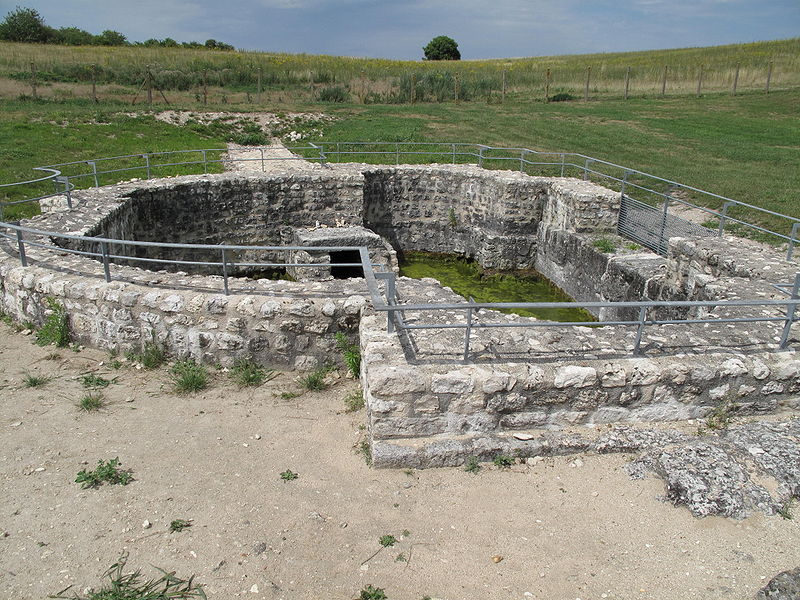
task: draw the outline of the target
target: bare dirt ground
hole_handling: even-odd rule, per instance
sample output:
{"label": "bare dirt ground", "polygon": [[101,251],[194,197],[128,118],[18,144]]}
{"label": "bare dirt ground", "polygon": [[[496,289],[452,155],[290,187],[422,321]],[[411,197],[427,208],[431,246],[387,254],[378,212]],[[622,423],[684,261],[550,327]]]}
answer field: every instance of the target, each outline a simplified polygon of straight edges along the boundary
{"label": "bare dirt ground", "polygon": [[[415,471],[370,469],[358,449],[363,437],[364,410],[345,414],[343,400],[358,384],[343,377],[327,392],[304,392],[295,373],[283,373],[262,387],[239,389],[220,371],[208,391],[186,396],[173,394],[167,370],[112,369],[109,354],[94,350],[72,351],[38,347],[27,337],[0,323],[0,427],[3,443],[0,458],[0,599],[40,599],[73,585],[76,592],[100,585],[102,574],[124,551],[129,553],[129,567],[156,578],[152,565],[204,583],[209,598],[352,599],[368,584],[385,589],[390,600],[456,599],[748,599],[776,573],[800,564],[800,521],[760,515],[739,522],[715,517],[701,519],[657,499],[664,486],[659,480],[632,481],[621,468],[630,456],[614,455],[553,458],[504,470],[487,465],[475,476],[458,467]],[[74,482],[77,472],[118,456],[134,478],[132,483],[84,490]],[[85,392],[78,378],[89,371],[115,381],[103,391],[109,405],[95,413],[81,412],[75,405]],[[25,374],[51,377],[42,387],[24,387]],[[385,534],[393,534],[399,541],[370,559]],[[191,519],[192,526],[179,533],[168,533],[174,519]],[[288,469],[300,475],[295,481],[282,481],[280,474]],[[282,399],[283,392],[297,393],[297,398]]]}

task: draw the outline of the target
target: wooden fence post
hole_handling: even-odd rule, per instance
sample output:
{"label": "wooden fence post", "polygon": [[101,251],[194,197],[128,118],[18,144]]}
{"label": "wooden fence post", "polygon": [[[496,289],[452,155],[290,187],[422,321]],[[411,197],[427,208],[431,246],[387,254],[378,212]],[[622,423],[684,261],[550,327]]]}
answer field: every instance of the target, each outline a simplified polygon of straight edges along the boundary
{"label": "wooden fence post", "polygon": [[701,64],[699,70],[698,81],[697,85],[696,96],[699,97],[701,96],[702,85],[704,72],[704,65]]}
{"label": "wooden fence post", "polygon": [[411,94],[410,96],[411,104],[414,104],[416,100],[416,74],[412,74],[411,79]]}
{"label": "wooden fence post", "polygon": [[667,65],[665,65],[663,71],[662,81],[661,88],[661,96],[665,96],[667,79],[667,73],[668,69]]}
{"label": "wooden fence post", "polygon": [[454,98],[456,102],[459,102],[459,74],[457,71],[454,75]]}
{"label": "wooden fence post", "polygon": [[501,102],[503,103],[505,102],[506,92],[506,72],[507,71],[503,70],[502,75],[502,83]]}
{"label": "wooden fence post", "polygon": [[96,103],[98,103],[98,100],[96,92],[96,65],[92,64],[90,68],[91,72],[92,91],[91,94],[92,100]]}
{"label": "wooden fence post", "polygon": [[37,74],[35,64],[32,60],[30,63],[31,75],[31,80],[32,96],[34,99],[38,99],[37,86]]}
{"label": "wooden fence post", "polygon": [[257,101],[260,105],[261,102],[262,86],[262,68],[258,66],[257,81]]}
{"label": "wooden fence post", "polygon": [[768,64],[768,68],[765,89],[765,93],[769,94],[770,90],[770,85],[773,67],[773,63],[771,60]]}
{"label": "wooden fence post", "polygon": [[204,70],[202,74],[202,86],[203,100],[203,104],[206,105],[207,103],[207,97],[208,93],[207,86],[207,71]]}
{"label": "wooden fence post", "polygon": [[732,95],[735,96],[737,92],[737,90],[740,68],[740,63],[737,63],[736,66],[734,78],[732,86]]}
{"label": "wooden fence post", "polygon": [[546,71],[545,94],[545,98],[546,102],[550,102],[549,101],[551,78],[551,70],[548,68]]}
{"label": "wooden fence post", "polygon": [[590,77],[591,73],[591,66],[588,66],[586,71],[585,90],[584,97],[584,101],[587,102],[589,101]]}
{"label": "wooden fence post", "polygon": [[629,97],[629,87],[630,79],[631,67],[627,67],[626,71],[625,80],[625,85],[624,98],[626,101]]}
{"label": "wooden fence post", "polygon": [[149,65],[147,66],[146,75],[147,101],[148,105],[152,104],[153,80],[151,71]]}

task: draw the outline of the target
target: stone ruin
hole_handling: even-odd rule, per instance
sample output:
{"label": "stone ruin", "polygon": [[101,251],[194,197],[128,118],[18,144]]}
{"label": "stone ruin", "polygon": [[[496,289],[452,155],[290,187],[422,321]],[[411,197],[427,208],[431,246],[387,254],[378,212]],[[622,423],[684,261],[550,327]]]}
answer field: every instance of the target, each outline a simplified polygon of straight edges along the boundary
{"label": "stone ruin", "polygon": [[[524,457],[574,451],[600,442],[579,436],[613,424],[696,419],[727,403],[743,414],[763,414],[798,409],[800,366],[794,352],[775,352],[782,322],[646,327],[641,356],[632,357],[634,331],[629,327],[537,327],[534,319],[484,310],[475,315],[476,324],[524,322],[529,328],[473,329],[468,360],[463,361],[463,329],[387,331],[387,314],[373,310],[360,269],[312,266],[332,261],[357,262],[349,252],[242,249],[227,257],[229,294],[224,294],[216,250],[130,245],[125,240],[252,246],[367,246],[372,261],[386,271],[397,271],[397,253],[414,250],[458,254],[473,258],[486,269],[536,269],[578,301],[771,299],[786,297],[770,284],[793,281],[796,268],[763,246],[729,238],[670,239],[667,257],[620,243],[616,252],[602,253],[592,242],[616,234],[620,195],[593,183],[569,178],[548,178],[468,166],[398,166],[336,165],[304,173],[190,176],[121,184],[73,193],[73,210],[55,209],[23,223],[40,231],[73,234],[69,240],[27,235],[28,267],[21,267],[15,242],[3,241],[0,268],[2,309],[19,321],[44,322],[49,297],[66,306],[73,335],[82,344],[124,352],[155,341],[174,356],[227,365],[244,356],[279,368],[312,369],[336,356],[334,333],[360,337],[362,376],[374,465],[419,467],[460,464],[471,455],[485,461],[500,453]],[[465,301],[432,280],[397,279],[400,303],[461,303]],[[656,316],[678,320],[691,316],[742,317],[763,314],[764,307],[710,307],[702,309],[662,309]],[[406,325],[464,323],[464,310],[406,312]],[[99,252],[98,244],[82,236],[108,237],[112,282],[105,282],[103,265],[93,258],[63,251]],[[267,278],[251,264],[264,261],[313,264],[286,269],[295,281]],[[596,310],[599,320],[636,319],[636,308]],[[191,260],[180,267],[142,260]],[[61,247],[36,247],[37,241]]]}

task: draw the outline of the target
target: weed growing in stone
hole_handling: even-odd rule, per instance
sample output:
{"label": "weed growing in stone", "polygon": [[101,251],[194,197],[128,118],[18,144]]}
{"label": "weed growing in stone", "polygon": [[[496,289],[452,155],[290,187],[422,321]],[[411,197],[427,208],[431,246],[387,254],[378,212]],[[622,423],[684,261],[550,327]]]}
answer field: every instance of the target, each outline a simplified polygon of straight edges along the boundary
{"label": "weed growing in stone", "polygon": [[94,412],[99,410],[105,406],[105,401],[101,392],[90,392],[81,397],[81,398],[78,402],[78,408],[86,412]]}
{"label": "weed growing in stone", "polygon": [[476,456],[470,456],[465,463],[464,470],[469,473],[476,474],[481,470],[481,466]]}
{"label": "weed growing in stone", "polygon": [[191,527],[191,520],[177,519],[172,521],[171,521],[169,529],[172,533],[180,532],[187,528]]}
{"label": "weed growing in stone", "polygon": [[388,598],[383,588],[378,588],[374,587],[370,584],[361,590],[358,600],[385,600]]}
{"label": "weed growing in stone", "polygon": [[793,515],[792,511],[794,507],[795,503],[795,498],[789,498],[777,509],[776,513],[786,520],[793,520]]}
{"label": "weed growing in stone", "polygon": [[91,389],[95,389],[108,387],[112,381],[106,379],[101,376],[96,375],[92,373],[81,376],[79,379],[83,387]]}
{"label": "weed growing in stone", "polygon": [[170,371],[175,390],[179,393],[192,393],[200,391],[208,387],[209,379],[209,374],[206,368],[189,359],[187,360],[179,361],[173,365]]}
{"label": "weed growing in stone", "polygon": [[368,466],[372,466],[372,457],[370,443],[366,440],[364,440],[359,444],[358,449],[359,453],[363,456]]}
{"label": "weed growing in stone", "polygon": [[514,464],[514,459],[510,456],[502,454],[498,454],[500,455],[495,456],[493,460],[494,465],[499,468],[507,468]]}
{"label": "weed growing in stone", "polygon": [[338,331],[335,335],[336,345],[338,349],[342,352],[343,358],[348,370],[354,378],[358,378],[360,374],[361,355],[359,346],[349,341],[344,333]]}
{"label": "weed growing in stone", "polygon": [[238,385],[242,387],[255,387],[275,378],[278,374],[273,370],[268,370],[259,365],[251,359],[241,359],[236,362],[231,370],[230,375],[231,379]]}
{"label": "weed growing in stone", "polygon": [[450,207],[448,214],[448,223],[451,228],[456,228],[458,225],[458,221],[453,207]]}
{"label": "weed growing in stone", "polygon": [[725,431],[732,423],[734,414],[737,408],[736,404],[732,401],[726,401],[716,406],[708,415],[705,420],[705,423],[698,428],[698,435],[702,435],[709,431]]}
{"label": "weed growing in stone", "polygon": [[39,375],[33,375],[29,373],[25,373],[23,380],[23,386],[30,388],[39,387],[44,385],[49,382],[51,378],[49,376]]}
{"label": "weed growing in stone", "polygon": [[330,370],[328,367],[322,367],[313,371],[300,379],[301,386],[310,391],[321,391],[327,389],[328,385],[325,381],[325,377]]}
{"label": "weed growing in stone", "polygon": [[118,457],[107,461],[99,460],[97,468],[92,471],[82,470],[78,473],[75,482],[81,484],[82,489],[91,488],[96,488],[104,483],[126,485],[132,480],[131,472],[120,469],[121,464]]}
{"label": "weed growing in stone", "polygon": [[593,247],[604,253],[613,253],[616,249],[616,245],[614,241],[608,238],[603,237],[596,239],[591,243]]}
{"label": "weed growing in stone", "polygon": [[291,481],[296,480],[299,476],[299,474],[287,469],[287,470],[281,473],[280,474],[281,479],[284,481]]}
{"label": "weed growing in stone", "polygon": [[206,595],[201,585],[194,583],[193,576],[186,580],[177,577],[174,572],[167,572],[158,568],[162,575],[158,579],[148,580],[143,579],[140,569],[130,573],[123,573],[129,555],[125,552],[119,560],[106,571],[105,575],[109,581],[98,591],[92,591],[84,596],[80,596],[75,593],[69,596],[63,595],[71,588],[67,588],[49,598],[71,600],[175,600],[206,599]]}
{"label": "weed growing in stone", "polygon": [[36,335],[36,343],[41,346],[54,345],[58,347],[68,347],[71,341],[67,317],[66,308],[56,300],[48,297],[46,301],[48,307],[51,312],[46,318],[43,325]]}
{"label": "weed growing in stone", "polygon": [[364,399],[363,394],[359,389],[345,396],[344,401],[346,409],[345,412],[349,412],[348,413],[357,411],[364,407],[365,403]]}
{"label": "weed growing in stone", "polygon": [[635,251],[641,249],[641,245],[638,244],[633,242],[629,242],[624,246],[629,250]]}
{"label": "weed growing in stone", "polygon": [[167,358],[165,350],[157,343],[155,341],[151,342],[147,342],[141,352],[137,353],[127,353],[129,360],[140,363],[145,369],[156,369],[165,363]]}

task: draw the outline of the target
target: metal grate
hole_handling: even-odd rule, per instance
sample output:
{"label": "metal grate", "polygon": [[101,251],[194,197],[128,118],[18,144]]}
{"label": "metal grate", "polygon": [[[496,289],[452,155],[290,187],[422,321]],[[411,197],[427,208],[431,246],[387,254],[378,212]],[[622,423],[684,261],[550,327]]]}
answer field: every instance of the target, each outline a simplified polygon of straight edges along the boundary
{"label": "metal grate", "polygon": [[672,237],[707,237],[715,234],[711,230],[668,213],[669,204],[662,204],[659,208],[641,202],[623,194],[621,200],[620,210],[618,222],[618,231],[620,235],[632,240],[662,255],[666,255],[668,250],[668,240]]}

